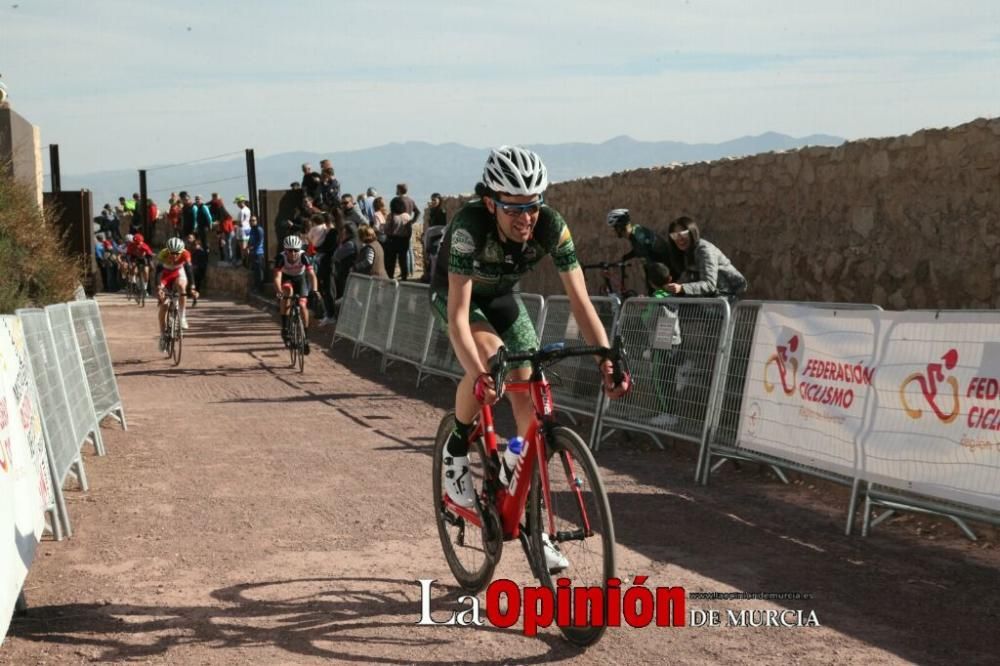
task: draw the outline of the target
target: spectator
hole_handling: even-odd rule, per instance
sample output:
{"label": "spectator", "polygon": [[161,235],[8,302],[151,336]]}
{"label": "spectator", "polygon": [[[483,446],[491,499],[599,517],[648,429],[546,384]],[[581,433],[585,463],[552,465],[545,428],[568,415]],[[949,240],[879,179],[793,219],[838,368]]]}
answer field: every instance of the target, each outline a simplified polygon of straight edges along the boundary
{"label": "spectator", "polygon": [[[194,222],[194,231],[197,235],[203,248],[207,247],[207,234],[213,223],[211,212],[208,206],[204,204],[200,195],[196,195],[194,203],[192,207],[193,210],[192,215]],[[201,284],[197,282],[195,284]]]}
{"label": "spectator", "polygon": [[[675,427],[679,419],[678,412],[676,384],[677,369],[681,361],[682,353],[680,348],[682,340],[678,314],[675,310],[661,305],[651,304],[639,315],[643,326],[636,328],[642,331],[645,339],[627,340],[625,344],[641,350],[642,359],[651,361],[652,382],[656,397],[656,414],[648,421],[653,426],[669,429]],[[665,299],[673,297],[666,288],[673,280],[668,266],[658,262],[648,264],[646,273],[649,289],[654,299]]]}
{"label": "spectator", "polygon": [[426,227],[443,226],[447,225],[446,214],[442,204],[440,193],[433,193],[428,204],[428,210],[426,223]]}
{"label": "spectator", "polygon": [[233,202],[237,205],[238,211],[238,222],[234,224],[239,247],[239,256],[233,256],[232,260],[234,266],[240,264],[241,260],[244,265],[249,265],[249,253],[248,249],[251,226],[251,212],[244,196],[240,195],[235,198]]}
{"label": "spectator", "polygon": [[248,263],[251,274],[252,283],[258,292],[264,281],[264,233],[263,228],[258,225],[256,216],[250,216],[249,221],[250,228],[247,237],[247,251]]}
{"label": "spectator", "polygon": [[[388,278],[394,278],[396,264],[399,264],[401,281],[407,281],[409,274],[406,257],[412,234],[412,223],[410,215],[405,212],[394,212],[390,206],[390,216],[386,226],[386,241],[384,246],[385,260],[385,267]],[[400,206],[395,210],[401,210]]]}
{"label": "spectator", "polygon": [[224,262],[233,263],[235,240],[235,227],[233,218],[226,208],[223,201],[218,193],[213,193],[208,205],[213,222],[213,227],[216,231],[219,246],[218,248],[220,260]]}
{"label": "spectator", "polygon": [[340,233],[340,242],[333,256],[334,270],[334,285],[337,294],[343,294],[347,278],[356,261],[360,245],[358,234],[358,225],[345,221]]}
{"label": "spectator", "polygon": [[385,201],[383,197],[377,196],[373,199],[373,216],[372,227],[380,244],[384,244],[386,240],[385,231],[385,227],[387,220],[387,210]]}
{"label": "spectator", "polygon": [[127,213],[132,214],[136,209],[138,195],[133,193],[133,198],[127,201],[125,197],[119,197],[119,203],[123,210]]}
{"label": "spectator", "polygon": [[399,183],[396,187],[396,195],[390,203],[390,213],[396,213],[395,207],[398,207],[397,200],[401,202],[404,208],[404,211],[410,215],[410,220],[409,235],[406,239],[405,246],[402,251],[401,255],[402,259],[401,266],[405,266],[405,273],[407,276],[413,273],[413,253],[411,245],[412,231],[412,225],[417,223],[421,215],[421,211],[417,206],[413,199],[408,196],[408,187],[406,183]]}
{"label": "spectator", "polygon": [[320,294],[324,304],[325,316],[319,325],[329,325],[337,322],[334,313],[336,294],[332,278],[333,266],[333,256],[338,246],[339,234],[338,229],[343,226],[342,216],[339,208],[333,208],[328,215],[324,217],[324,226],[328,228],[323,241],[317,248],[318,261],[317,277]]}
{"label": "spectator", "polygon": [[105,234],[105,238],[109,237],[117,240],[121,240],[120,226],[120,222],[119,218],[112,209],[110,205],[106,203],[103,208],[99,216],[96,220],[100,228],[99,230]]}
{"label": "spectator", "polygon": [[359,196],[357,202],[358,205],[362,212],[369,221],[369,225],[374,222],[374,201],[377,195],[377,193],[374,187],[368,187],[364,197]]}
{"label": "spectator", "polygon": [[341,198],[341,205],[343,213],[344,223],[352,223],[357,227],[368,222],[357,207],[353,195],[349,194],[344,194]]}
{"label": "spectator", "polygon": [[328,223],[332,218],[329,213],[319,213],[312,217],[312,224],[306,235],[306,239],[311,247],[317,249],[321,246],[330,228]]}
{"label": "spectator", "polygon": [[196,227],[195,213],[194,204],[190,196],[187,192],[181,191],[180,198],[182,206],[181,213],[181,226],[180,233],[181,237],[186,238],[191,234],[195,233]]}
{"label": "spectator", "polygon": [[388,278],[385,269],[384,251],[373,228],[368,225],[362,225],[358,230],[358,235],[361,245],[353,268],[354,272],[384,279]]}
{"label": "spectator", "polygon": [[191,253],[195,282],[198,288],[200,295],[204,295],[207,291],[207,284],[206,280],[209,258],[209,254],[207,250],[200,239],[196,238],[193,243],[194,247]]}
{"label": "spectator", "polygon": [[706,297],[723,296],[732,304],[746,291],[748,284],[745,278],[716,246],[701,237],[699,228],[691,218],[684,216],[677,219],[669,225],[670,250],[675,262],[683,264],[683,271],[678,282],[667,284],[666,289],[669,293],[677,295]]}
{"label": "spectator", "polygon": [[171,193],[167,215],[167,219],[170,224],[172,234],[176,236],[181,233],[181,222],[182,204],[181,200],[175,193]]}
{"label": "spectator", "polygon": [[669,267],[674,275],[679,275],[683,267],[671,253],[667,241],[654,231],[632,222],[630,213],[627,208],[612,209],[607,216],[607,224],[614,229],[616,236],[620,239],[627,239],[631,246],[631,250],[622,256],[622,261],[628,261],[634,258],[641,259],[649,293],[653,293],[649,284],[648,265],[657,261]]}
{"label": "spectator", "polygon": [[321,174],[320,193],[321,207],[324,211],[328,211],[332,208],[337,206],[340,200],[340,185],[334,174],[333,167],[323,167]]}
{"label": "spectator", "polygon": [[303,177],[301,182],[301,186],[306,196],[316,199],[320,197],[320,187],[322,180],[321,175],[313,171],[310,164],[304,163],[302,166]]}

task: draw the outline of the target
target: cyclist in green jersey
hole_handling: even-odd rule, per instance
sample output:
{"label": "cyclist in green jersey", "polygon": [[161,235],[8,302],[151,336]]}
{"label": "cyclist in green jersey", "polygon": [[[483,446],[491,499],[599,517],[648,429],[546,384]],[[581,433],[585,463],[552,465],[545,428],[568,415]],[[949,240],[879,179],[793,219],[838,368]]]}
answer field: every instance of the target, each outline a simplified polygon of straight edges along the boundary
{"label": "cyclist in green jersey", "polygon": [[[631,250],[622,256],[622,261],[628,261],[634,258],[640,259],[643,265],[647,286],[649,285],[649,266],[653,263],[662,263],[679,274],[679,267],[670,265],[674,261],[670,254],[668,242],[661,236],[653,230],[631,222],[629,209],[620,208],[611,210],[608,214],[606,221],[609,227],[613,228],[617,238],[628,240],[631,246]],[[647,295],[652,295],[651,287]]]}
{"label": "cyclist in green jersey", "polygon": [[[607,336],[588,295],[569,229],[559,212],[545,205],[543,194],[548,184],[546,168],[535,153],[519,147],[504,146],[491,152],[485,166],[482,181],[487,189],[481,198],[464,206],[454,217],[439,250],[436,270],[431,283],[430,298],[435,315],[448,326],[450,342],[465,373],[456,390],[456,427],[448,443],[444,463],[444,484],[449,497],[458,504],[469,507],[475,503],[470,477],[467,436],[481,403],[493,404],[498,398],[488,371],[488,361],[502,344],[515,353],[538,348],[538,340],[530,317],[516,289],[520,276],[548,255],[553,259],[571,305],[571,311],[587,344],[609,347]],[[519,433],[525,434],[533,417],[531,399],[526,393],[509,394]],[[614,386],[611,361],[601,362],[604,389],[611,398],[621,397],[629,387],[630,377]],[[523,366],[509,373],[511,381],[527,381],[530,371]]]}

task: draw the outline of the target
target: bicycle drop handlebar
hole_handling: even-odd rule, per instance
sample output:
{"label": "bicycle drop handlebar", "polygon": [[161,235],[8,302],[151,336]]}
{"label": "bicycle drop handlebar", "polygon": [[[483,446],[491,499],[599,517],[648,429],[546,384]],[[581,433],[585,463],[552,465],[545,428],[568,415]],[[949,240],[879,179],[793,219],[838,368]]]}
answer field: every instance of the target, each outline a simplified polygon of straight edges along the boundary
{"label": "bicycle drop handlebar", "polygon": [[607,270],[613,268],[622,268],[626,266],[628,262],[626,261],[618,261],[616,262],[599,262],[587,264],[581,264],[581,269],[586,270],[594,270],[598,269],[603,270]]}
{"label": "bicycle drop handlebar", "polygon": [[620,336],[616,336],[611,348],[600,346],[567,346],[565,342],[552,343],[544,346],[540,349],[527,352],[510,353],[504,346],[500,347],[491,362],[489,374],[493,380],[498,399],[503,393],[503,382],[507,373],[509,364],[524,361],[530,361],[533,372],[544,366],[552,365],[567,358],[582,356],[596,356],[612,362],[612,378],[615,385],[620,384],[628,372],[627,354]]}

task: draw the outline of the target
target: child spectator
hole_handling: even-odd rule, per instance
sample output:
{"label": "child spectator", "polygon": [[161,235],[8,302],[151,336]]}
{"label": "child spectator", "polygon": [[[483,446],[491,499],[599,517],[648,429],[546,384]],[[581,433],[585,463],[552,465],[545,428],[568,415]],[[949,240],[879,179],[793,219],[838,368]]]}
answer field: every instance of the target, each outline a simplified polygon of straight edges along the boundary
{"label": "child spectator", "polygon": [[[651,373],[656,399],[656,405],[660,413],[649,420],[650,425],[669,430],[675,427],[679,419],[678,414],[676,383],[676,375],[681,353],[678,348],[682,343],[678,314],[673,308],[653,303],[648,306],[640,316],[648,336],[648,343],[642,353],[643,359],[651,361]],[[657,262],[647,264],[647,281],[653,299],[670,299],[674,298],[666,288],[673,280],[667,265]]]}

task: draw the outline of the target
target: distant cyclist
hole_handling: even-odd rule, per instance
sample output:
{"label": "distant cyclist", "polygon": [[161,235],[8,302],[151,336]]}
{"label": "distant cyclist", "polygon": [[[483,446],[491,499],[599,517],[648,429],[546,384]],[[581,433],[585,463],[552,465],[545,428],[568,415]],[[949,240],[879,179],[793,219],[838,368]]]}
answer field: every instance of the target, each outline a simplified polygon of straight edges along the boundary
{"label": "distant cyclist", "polygon": [[[318,287],[316,274],[311,259],[302,251],[302,240],[295,234],[284,237],[283,250],[276,259],[274,270],[274,284],[278,297],[298,295],[304,329],[308,329],[309,321],[309,313],[306,305],[310,291],[317,291]],[[290,305],[289,299],[280,299],[280,311],[282,323],[282,340],[288,346],[289,340],[287,328]],[[307,355],[310,350],[308,340],[306,340],[303,351]]]}
{"label": "distant cyclist", "polygon": [[142,233],[136,233],[129,241],[129,236],[126,237],[127,242],[126,252],[126,256],[134,272],[142,275],[143,283],[149,285],[149,279],[150,265],[154,257],[154,253],[148,244],[144,240]]}
{"label": "distant cyclist", "polygon": [[181,327],[187,330],[186,309],[186,291],[189,284],[193,293],[197,293],[193,281],[189,281],[188,274],[191,267],[191,255],[185,248],[183,240],[178,237],[168,239],[166,247],[157,254],[159,320],[160,332],[162,337],[166,324],[167,305],[166,300],[166,291],[173,288],[179,295],[179,309],[181,317]]}
{"label": "distant cyclist", "polygon": [[[521,276],[546,256],[552,256],[583,338],[591,345],[609,346],[606,333],[588,295],[569,229],[559,212],[545,205],[543,194],[548,184],[546,167],[535,153],[519,147],[505,146],[490,152],[483,173],[483,197],[465,205],[453,218],[440,248],[430,291],[432,309],[440,320],[448,325],[449,339],[465,373],[456,390],[456,426],[446,446],[444,461],[444,483],[448,497],[465,508],[474,505],[474,493],[469,479],[468,434],[481,403],[494,403],[497,399],[496,388],[488,374],[489,360],[502,344],[515,353],[539,348],[535,327],[516,288]],[[525,435],[534,416],[530,396],[525,393],[509,393],[519,433]],[[624,394],[628,387],[628,377],[618,386],[613,385],[611,361],[603,361],[600,365],[605,391],[613,398]],[[527,381],[530,369],[522,366],[510,372],[511,381]]]}
{"label": "distant cyclist", "polygon": [[607,216],[607,224],[614,229],[617,238],[628,240],[632,249],[621,257],[623,262],[635,258],[641,259],[643,265],[645,281],[648,287],[649,281],[648,268],[651,263],[661,263],[667,266],[679,274],[679,268],[671,266],[672,260],[667,240],[649,228],[633,223],[628,209],[618,208],[610,211]]}

